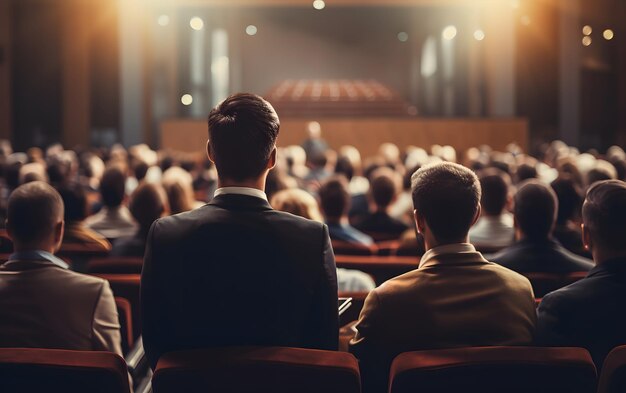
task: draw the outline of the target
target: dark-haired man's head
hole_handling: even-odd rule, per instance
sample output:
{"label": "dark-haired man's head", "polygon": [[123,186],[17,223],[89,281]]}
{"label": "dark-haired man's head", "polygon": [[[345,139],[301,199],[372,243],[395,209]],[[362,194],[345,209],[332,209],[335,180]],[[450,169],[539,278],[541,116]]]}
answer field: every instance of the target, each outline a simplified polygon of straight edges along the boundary
{"label": "dark-haired man's head", "polygon": [[516,174],[516,180],[518,184],[527,180],[534,179],[538,178],[538,174],[535,166],[528,163],[523,163],[517,167]]}
{"label": "dark-haired man's head", "polygon": [[426,246],[429,249],[439,245],[464,242],[468,242],[468,232],[479,216],[480,208],[481,190],[478,178],[470,169],[454,163],[445,162],[425,166],[416,171],[412,177],[412,195],[416,222],[419,232],[424,235]]}
{"label": "dark-haired man's head", "polygon": [[348,190],[348,183],[345,177],[341,175],[337,175],[331,177],[322,184],[318,193],[320,200],[321,209],[327,222],[338,222],[347,215],[350,205],[350,194]]}
{"label": "dark-haired man's head", "polygon": [[147,235],[150,227],[154,221],[169,212],[168,200],[164,189],[159,185],[147,183],[141,183],[135,190],[131,196],[129,206],[130,212],[140,225],[140,229],[144,235]]}
{"label": "dark-haired man's head", "polygon": [[534,240],[541,240],[549,238],[551,235],[556,221],[558,205],[557,197],[553,190],[548,186],[536,180],[529,180],[522,185],[518,190],[514,199],[514,208],[515,224],[518,231],[518,237]]}
{"label": "dark-haired man's head", "polygon": [[134,163],[132,168],[136,179],[139,182],[143,181],[149,169],[149,168],[148,164],[144,161],[140,160],[136,160]]}
{"label": "dark-haired man's head", "polygon": [[626,183],[616,180],[607,180],[594,183],[588,191],[582,208],[583,224],[583,237],[585,246],[591,249],[595,262],[600,263],[612,258],[626,256],[626,224]]}
{"label": "dark-haired man's head", "polygon": [[207,148],[209,156],[216,166],[221,185],[230,184],[256,184],[256,188],[263,189],[265,177],[276,161],[276,149],[275,145],[279,130],[280,123],[277,115],[270,103],[257,95],[241,93],[231,96],[215,107],[208,116],[209,139]]}
{"label": "dark-haired man's head", "polygon": [[64,205],[61,197],[57,191],[45,182],[35,181],[21,186],[13,191],[8,201],[7,216],[6,224],[8,233],[14,244],[14,251],[41,250],[53,253],[58,249],[63,238],[64,214]]}
{"label": "dark-haired man's head", "polygon": [[509,200],[509,195],[510,177],[507,173],[495,168],[487,168],[478,174],[482,191],[481,202],[482,214],[488,216],[500,216],[503,212]]}
{"label": "dark-haired man's head", "polygon": [[377,210],[382,211],[386,211],[389,206],[395,199],[399,191],[401,180],[399,175],[388,167],[383,167],[378,169],[372,174],[370,184],[370,190],[372,199],[376,206]]}
{"label": "dark-haired man's head", "polygon": [[100,191],[103,204],[109,208],[115,208],[120,206],[124,200],[125,194],[126,175],[120,167],[116,166],[111,166],[105,170],[100,183]]}
{"label": "dark-haired man's head", "polygon": [[355,170],[352,162],[349,158],[345,156],[340,156],[337,160],[335,167],[335,173],[344,175],[349,182],[354,175]]}
{"label": "dark-haired man's head", "polygon": [[558,202],[557,224],[563,225],[579,216],[582,203],[582,198],[574,180],[568,176],[561,176],[552,182],[551,186],[557,196]]}
{"label": "dark-haired man's head", "polygon": [[64,217],[65,222],[69,224],[83,221],[87,215],[87,198],[85,190],[80,186],[76,184],[68,184],[56,188],[61,197],[65,206]]}

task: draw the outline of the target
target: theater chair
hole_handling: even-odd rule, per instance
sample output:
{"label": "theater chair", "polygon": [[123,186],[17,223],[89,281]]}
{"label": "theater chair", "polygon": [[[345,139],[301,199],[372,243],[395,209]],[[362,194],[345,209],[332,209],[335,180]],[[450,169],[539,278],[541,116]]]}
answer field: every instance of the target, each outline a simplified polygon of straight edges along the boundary
{"label": "theater chair", "polygon": [[420,258],[416,257],[378,256],[337,255],[335,257],[337,268],[356,269],[364,272],[374,277],[376,284],[379,285],[391,278],[392,278],[418,268]]}
{"label": "theater chair", "polygon": [[35,393],[48,392],[79,393],[130,393],[126,364],[123,359],[117,355],[109,352],[21,348],[2,348],[0,352],[0,391],[5,392]]}
{"label": "theater chair", "polygon": [[619,393],[626,392],[626,345],[614,348],[608,355],[604,362],[600,378],[598,393]]}
{"label": "theater chair", "polygon": [[152,381],[153,393],[177,393],[181,392],[194,393],[216,392],[225,393],[253,393],[261,392],[284,393],[302,392],[347,393],[360,393],[360,378],[357,360],[350,354],[341,352],[279,347],[234,347],[166,353],[159,360]]}
{"label": "theater chair", "polygon": [[484,393],[560,393],[594,393],[596,388],[596,370],[589,353],[581,348],[499,347],[479,347],[410,352],[400,354],[391,365],[389,393],[435,392],[442,393],[477,392]]}
{"label": "theater chair", "polygon": [[133,328],[133,336],[135,340],[140,336],[141,332],[140,299],[140,274],[94,274],[92,275],[108,280],[115,297],[120,297],[129,301],[131,306],[131,312]]}
{"label": "theater chair", "polygon": [[111,274],[141,274],[143,263],[143,258],[137,257],[106,257],[102,258],[93,258],[88,261],[86,268],[86,272],[90,274],[96,273]]}
{"label": "theater chair", "polygon": [[122,351],[125,355],[133,347],[134,343],[132,316],[132,308],[130,303],[127,299],[119,297],[115,297],[116,308],[117,308],[120,327],[122,346]]}
{"label": "theater chair", "polygon": [[332,247],[335,255],[360,255],[364,256],[375,255],[378,253],[378,248],[375,244],[368,246],[342,241],[332,240]]}

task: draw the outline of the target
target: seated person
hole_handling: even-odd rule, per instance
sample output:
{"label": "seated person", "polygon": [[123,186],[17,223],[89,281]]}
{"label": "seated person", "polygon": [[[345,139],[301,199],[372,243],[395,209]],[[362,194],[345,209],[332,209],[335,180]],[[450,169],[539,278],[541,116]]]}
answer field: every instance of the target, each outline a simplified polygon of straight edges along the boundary
{"label": "seated person", "polygon": [[63,202],[60,195],[47,183],[36,181],[17,188],[10,196],[8,206],[7,231],[14,244],[14,252],[0,268],[0,347],[27,347],[78,350],[103,350],[122,355],[118,316],[113,294],[106,280],[73,272],[64,261],[52,255],[58,250],[63,238],[64,223]]}
{"label": "seated person", "polygon": [[536,180],[529,180],[520,187],[514,199],[514,210],[516,234],[517,241],[509,247],[491,256],[491,260],[520,273],[537,272],[563,274],[581,271],[589,271],[593,266],[592,261],[574,254],[562,247],[560,243],[552,237],[553,230],[556,219],[558,201],[552,189]]}
{"label": "seated person", "polygon": [[[271,205],[277,210],[284,211],[302,217],[320,222],[324,222],[322,216],[319,210],[318,204],[314,197],[306,191],[299,189],[288,189],[277,192],[271,199]],[[337,268],[338,292],[367,292],[376,287],[375,283],[371,276],[361,271],[350,269]]]}
{"label": "seated person", "polygon": [[590,249],[596,266],[591,270],[586,278],[545,296],[539,306],[536,337],[538,345],[583,347],[589,351],[599,371],[608,353],[616,346],[626,344],[626,315],[623,311],[626,307],[626,241],[626,184],[621,181],[610,180],[596,183],[589,189],[583,207],[583,238],[585,246]]}
{"label": "seated person", "polygon": [[550,184],[557,196],[558,202],[558,208],[557,219],[553,235],[565,248],[574,253],[586,257],[591,257],[588,251],[584,249],[582,242],[582,235],[580,227],[580,212],[583,200],[582,193],[574,181],[570,176],[561,176]]}
{"label": "seated person", "polygon": [[65,208],[64,214],[65,228],[61,251],[66,245],[73,244],[78,244],[86,247],[94,251],[107,252],[111,250],[111,245],[108,240],[101,235],[87,227],[84,223],[87,213],[87,198],[85,190],[82,187],[75,185],[66,185],[58,187],[58,191],[63,200]]}
{"label": "seated person", "polygon": [[479,172],[479,177],[482,191],[481,202],[481,216],[478,221],[470,230],[470,240],[479,250],[499,250],[511,244],[514,239],[513,216],[505,209],[510,200],[510,196],[509,192],[510,180],[509,175],[495,168],[489,168]]}
{"label": "seated person", "polygon": [[378,240],[386,240],[397,239],[409,228],[406,224],[399,220],[390,216],[389,211],[391,204],[395,201],[401,186],[401,180],[399,175],[391,169],[386,167],[383,167],[376,170],[371,176],[370,197],[374,205],[374,212],[369,213],[359,219],[355,222],[354,227],[368,234]]}
{"label": "seated person", "polygon": [[119,238],[114,241],[110,255],[114,256],[143,257],[150,227],[155,220],[168,214],[169,210],[168,201],[165,192],[161,186],[155,184],[145,183],[141,183],[135,190],[131,196],[130,203],[130,211],[134,218],[139,223],[139,227],[134,235]]}
{"label": "seated person", "polygon": [[94,215],[89,217],[85,220],[85,225],[108,239],[115,239],[124,236],[130,236],[136,232],[138,226],[128,209],[124,204],[125,196],[125,187],[127,177],[120,167],[116,166],[112,166],[105,170],[100,183],[100,193],[103,205],[102,209]]}
{"label": "seated person", "polygon": [[348,190],[347,181],[342,175],[332,177],[322,184],[319,191],[320,206],[329,230],[329,235],[332,240],[337,240],[364,246],[369,246],[373,244],[373,239],[367,235],[350,226],[347,215],[350,208],[350,195]]}
{"label": "seated person", "polygon": [[487,260],[469,243],[468,231],[480,214],[480,182],[471,170],[454,163],[441,163],[422,167],[413,175],[412,186],[415,219],[418,230],[424,237],[426,251],[417,269],[392,279],[369,293],[356,326],[357,334],[351,341],[351,350],[359,359],[365,392],[386,390],[390,362],[398,354],[406,351],[477,346],[523,345],[532,343],[536,315],[533,292],[529,281],[519,274]]}

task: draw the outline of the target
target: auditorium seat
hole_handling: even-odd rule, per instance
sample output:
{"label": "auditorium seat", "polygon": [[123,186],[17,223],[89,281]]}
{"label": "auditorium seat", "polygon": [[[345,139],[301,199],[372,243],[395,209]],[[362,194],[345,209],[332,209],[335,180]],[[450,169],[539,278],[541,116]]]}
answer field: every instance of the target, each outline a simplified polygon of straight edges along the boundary
{"label": "auditorium seat", "polygon": [[106,257],[102,258],[93,258],[88,261],[86,268],[86,272],[91,274],[95,273],[114,274],[141,274],[143,263],[143,258],[137,257]]}
{"label": "auditorium seat", "polygon": [[615,348],[610,352],[604,362],[599,382],[598,393],[619,393],[626,392],[626,344]]}
{"label": "auditorium seat", "polygon": [[374,244],[369,246],[342,241],[336,240],[331,240],[332,246],[335,255],[376,255],[378,252],[378,247]]}
{"label": "auditorium seat", "polygon": [[130,389],[126,365],[123,359],[117,355],[109,352],[89,351],[75,351],[52,349],[14,348],[2,348],[0,352],[0,391],[5,392],[36,393],[49,392],[78,393],[129,393]]}
{"label": "auditorium seat", "polygon": [[357,360],[350,354],[341,352],[279,347],[234,347],[175,352],[164,354],[159,360],[152,381],[153,393],[176,393],[180,392],[195,393],[205,392],[236,393],[270,392],[275,393],[311,392],[338,393],[360,393],[360,378]]}
{"label": "auditorium seat", "polygon": [[396,255],[396,253],[401,243],[397,240],[388,240],[386,241],[377,242],[376,245],[378,249],[377,255],[381,256],[385,256]]}
{"label": "auditorium seat", "polygon": [[335,256],[337,267],[341,268],[354,269],[362,271],[369,274],[374,278],[377,285],[381,284],[389,279],[418,268],[420,257],[377,256],[341,255]]}
{"label": "auditorium seat", "polygon": [[530,280],[532,285],[535,297],[540,298],[551,292],[573,283],[585,277],[589,273],[585,272],[577,272],[566,274],[558,274],[538,272],[521,273]]}
{"label": "auditorium seat", "polygon": [[410,352],[400,354],[392,363],[390,374],[390,393],[428,393],[432,392],[443,393],[475,392],[486,393],[529,393],[556,393],[560,392],[575,393],[594,393],[596,388],[596,370],[590,355],[585,349],[579,348],[500,347],[478,347]]}
{"label": "auditorium seat", "polygon": [[120,327],[123,354],[127,354],[133,346],[134,342],[132,316],[132,308],[130,303],[127,299],[120,297],[115,297],[116,308],[117,308]]}
{"label": "auditorium seat", "polygon": [[85,272],[87,263],[91,259],[100,257],[104,257],[109,253],[98,249],[96,249],[92,246],[76,243],[64,243],[61,247],[55,254],[63,259],[68,259],[72,261],[72,270],[79,272]]}
{"label": "auditorium seat", "polygon": [[133,325],[133,336],[135,340],[140,336],[141,332],[140,299],[140,274],[99,274],[101,273],[92,275],[108,280],[115,297],[121,297],[128,300],[131,306],[131,313]]}

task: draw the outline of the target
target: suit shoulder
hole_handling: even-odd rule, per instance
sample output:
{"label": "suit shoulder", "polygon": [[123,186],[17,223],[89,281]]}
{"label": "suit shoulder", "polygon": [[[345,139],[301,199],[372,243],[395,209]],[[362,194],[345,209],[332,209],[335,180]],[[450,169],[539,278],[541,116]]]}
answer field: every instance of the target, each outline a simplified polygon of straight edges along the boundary
{"label": "suit shoulder", "polygon": [[89,275],[76,272],[66,269],[54,269],[57,271],[53,274],[59,275],[63,279],[67,290],[78,290],[99,293],[102,287],[107,284],[107,280],[99,277]]}
{"label": "suit shoulder", "polygon": [[496,273],[497,275],[509,283],[515,283],[525,288],[532,288],[531,284],[527,277],[507,267],[494,262],[488,262],[487,267],[489,269]]}

